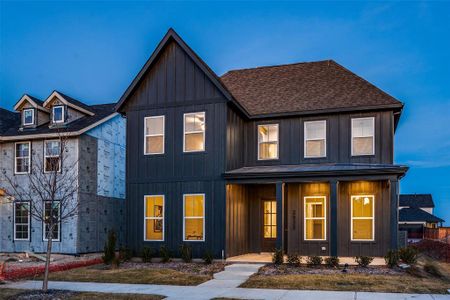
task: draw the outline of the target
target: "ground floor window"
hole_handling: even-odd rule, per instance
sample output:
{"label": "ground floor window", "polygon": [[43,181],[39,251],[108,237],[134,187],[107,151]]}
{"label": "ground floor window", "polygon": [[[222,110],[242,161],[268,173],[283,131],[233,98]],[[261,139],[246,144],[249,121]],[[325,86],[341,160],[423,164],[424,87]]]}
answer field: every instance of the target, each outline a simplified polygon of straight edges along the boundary
{"label": "ground floor window", "polygon": [[164,239],[164,195],[152,195],[150,196],[145,196],[144,201],[144,216],[145,220],[144,229],[144,241],[163,241]]}
{"label": "ground floor window", "polygon": [[[50,224],[52,223],[55,225],[53,226],[52,239],[54,241],[59,241],[60,239],[60,205],[59,201],[53,201],[53,204],[51,201],[47,201],[46,203],[45,201],[44,216],[44,228],[43,237],[44,241],[48,240],[50,236]],[[49,219],[53,217],[53,220]]]}
{"label": "ground floor window", "polygon": [[358,241],[370,241],[374,240],[374,211],[375,199],[374,195],[359,195],[357,196],[351,196],[351,240]]}
{"label": "ground floor window", "polygon": [[274,238],[274,240],[277,236],[276,219],[276,201],[272,200],[265,200],[263,206],[264,204],[264,212],[263,210],[264,218],[264,238]]}
{"label": "ground floor window", "polygon": [[184,224],[183,241],[205,241],[205,194],[185,194],[183,198]]}
{"label": "ground floor window", "polygon": [[326,196],[305,196],[304,199],[304,240],[326,240]]}
{"label": "ground floor window", "polygon": [[16,202],[14,205],[14,240],[29,240],[30,224],[30,202]]}

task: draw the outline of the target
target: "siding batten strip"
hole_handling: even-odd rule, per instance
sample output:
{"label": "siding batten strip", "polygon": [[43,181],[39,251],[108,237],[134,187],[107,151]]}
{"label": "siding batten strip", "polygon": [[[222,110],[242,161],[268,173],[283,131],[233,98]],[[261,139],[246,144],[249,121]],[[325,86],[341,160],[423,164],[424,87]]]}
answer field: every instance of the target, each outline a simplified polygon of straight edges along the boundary
{"label": "siding batten strip", "polygon": [[338,256],[337,250],[338,248],[338,183],[335,179],[330,182],[330,239],[330,256]]}

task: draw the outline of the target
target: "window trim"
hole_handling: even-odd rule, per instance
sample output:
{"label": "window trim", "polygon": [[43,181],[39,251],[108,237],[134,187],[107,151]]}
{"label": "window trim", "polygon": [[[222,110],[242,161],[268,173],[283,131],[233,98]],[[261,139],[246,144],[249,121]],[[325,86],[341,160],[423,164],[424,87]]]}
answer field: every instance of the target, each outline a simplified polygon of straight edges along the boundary
{"label": "window trim", "polygon": [[[52,123],[57,124],[66,122],[65,121],[65,106],[63,105],[56,105],[52,107]],[[62,110],[61,114],[62,118],[62,120],[55,120],[55,112],[54,114],[55,108],[61,108]]]}
{"label": "window trim", "polygon": [[[304,235],[304,241],[326,241],[327,239],[327,196],[325,195],[321,195],[319,196],[304,196],[303,199],[304,204],[303,221],[304,229],[303,227]],[[324,238],[320,239],[308,239],[306,233],[306,226],[307,220],[324,220]],[[323,206],[324,204],[324,217],[306,217],[306,209],[307,205],[306,200],[310,198],[320,198],[324,199]]]}
{"label": "window trim", "polygon": [[[305,121],[304,124],[304,158],[326,158],[327,156],[327,120],[314,120],[312,121]],[[322,139],[313,139],[311,138],[307,139],[307,135],[306,124],[309,123],[323,123],[321,122],[325,123],[325,137]],[[320,140],[324,140],[324,155],[322,156],[308,156],[307,153],[307,141],[322,141]]]}
{"label": "window trim", "polygon": [[[35,123],[35,109],[31,108],[27,108],[22,111],[22,124],[25,126],[34,125]],[[26,123],[25,120],[25,112],[28,112],[26,111],[31,111],[32,113],[32,122],[30,123]]]}
{"label": "window trim", "polygon": [[[184,113],[183,116],[183,153],[187,153],[204,152],[206,151],[206,111],[200,111],[198,112],[194,112]],[[186,136],[186,116],[189,115],[194,115],[197,114],[203,114],[204,122],[204,130],[200,131],[192,131],[187,134],[199,133],[203,133],[203,149],[201,150],[186,150],[186,142],[185,144]]]}
{"label": "window trim", "polygon": [[[350,237],[351,241],[362,242],[371,242],[375,241],[375,195],[373,194],[369,195],[365,194],[363,195],[351,195],[350,200],[351,203],[350,208]],[[353,217],[353,199],[359,197],[372,197],[373,199],[372,204],[372,208],[373,216],[371,217]],[[372,239],[354,239],[353,236],[353,220],[356,220],[372,220]]]}
{"label": "window trim", "polygon": [[[165,202],[165,195],[161,194],[157,195],[144,195],[144,229],[144,233],[143,240],[146,242],[164,242],[165,240],[165,209],[166,211]],[[146,214],[147,202],[147,197],[162,197],[163,203],[163,216],[161,217],[147,217]],[[147,239],[146,236],[146,221],[148,220],[162,220],[162,239]]]}
{"label": "window trim", "polygon": [[54,155],[48,156],[46,154],[46,143],[49,142],[55,142],[55,141],[59,142],[60,146],[60,154],[61,154],[62,151],[61,146],[61,140],[57,139],[53,139],[49,140],[44,140],[44,147],[43,151],[44,157],[44,168],[43,170],[45,174],[48,174],[54,172],[52,171],[46,171],[46,159],[47,157],[50,158],[58,157],[59,159],[59,167],[57,171],[57,173],[60,173],[61,171],[61,160],[60,156],[61,155],[53,156]]}
{"label": "window trim", "polygon": [[[17,175],[30,174],[31,170],[31,142],[29,141],[25,142],[16,142],[14,145],[14,174]],[[20,158],[22,159],[26,157],[17,157],[17,145],[19,144],[27,144],[29,145],[28,150],[28,171],[24,172],[18,172],[17,169],[17,159]]]}
{"label": "window trim", "polygon": [[[58,237],[59,238],[55,239],[52,238],[52,242],[60,242],[61,240],[61,220],[59,220],[58,225]],[[45,230],[46,230],[45,226],[46,226],[45,222],[42,222],[42,229],[43,237],[43,241],[48,241],[47,237],[46,239]],[[62,218],[61,217],[61,210],[60,201],[55,200],[54,203],[58,203],[58,219]],[[44,201],[44,210],[43,208],[44,216],[44,220],[45,218],[45,207],[46,203],[50,203],[53,201]]]}
{"label": "window trim", "polygon": [[[280,155],[279,154],[280,135],[279,134],[279,123],[267,123],[263,124],[258,124],[257,127],[257,160],[259,161],[263,161],[278,160]],[[263,126],[276,126],[277,130],[277,142],[276,140],[277,146],[277,156],[274,158],[261,158],[260,153],[260,144],[261,144],[259,136],[259,128]]]}
{"label": "window trim", "polygon": [[[183,194],[183,242],[205,242],[206,238],[205,223],[206,225],[206,215],[205,206],[206,198],[205,193],[191,193],[189,194]],[[185,223],[186,219],[203,219],[203,239],[199,240],[186,240]],[[186,203],[186,196],[203,196],[203,216],[201,217],[186,217],[185,207]]]}
{"label": "window trim", "polygon": [[[369,156],[374,156],[375,154],[375,117],[373,116],[369,117],[355,117],[351,118],[351,148],[351,155],[352,157]],[[372,147],[372,153],[370,154],[354,154],[353,144],[354,142],[354,138],[356,137],[371,137],[373,138]],[[373,128],[371,136],[354,136],[354,134],[353,125],[355,120],[360,120],[363,119],[371,119]]]}
{"label": "window trim", "polygon": [[[149,116],[144,118],[144,155],[158,155],[165,154],[165,115],[157,115],[155,116]],[[162,116],[163,121],[162,134],[147,134],[146,131],[147,119],[154,119],[161,118]],[[163,137],[162,148],[162,152],[158,152],[154,153],[146,152],[147,147],[147,137],[159,137],[157,136],[161,136]]]}
{"label": "window trim", "polygon": [[[16,241],[30,241],[31,225],[30,210],[31,210],[30,205],[31,207],[31,202],[29,201],[16,201],[15,203],[14,201],[13,216],[13,224],[14,230],[13,235],[14,233],[13,240]],[[28,204],[28,216],[27,225],[28,229],[27,234],[28,232],[28,238],[25,239],[21,238],[16,238],[16,224],[17,226],[16,219],[16,205],[19,204]],[[24,225],[24,223],[19,223],[22,225]]]}

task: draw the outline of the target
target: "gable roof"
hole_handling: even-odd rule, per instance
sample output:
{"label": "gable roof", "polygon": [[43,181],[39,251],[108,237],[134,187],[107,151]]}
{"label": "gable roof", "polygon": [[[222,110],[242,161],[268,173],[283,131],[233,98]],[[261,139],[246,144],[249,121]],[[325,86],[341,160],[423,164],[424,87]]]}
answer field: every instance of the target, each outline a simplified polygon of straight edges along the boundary
{"label": "gable roof", "polygon": [[127,99],[137,87],[142,79],[152,66],[164,49],[171,41],[175,41],[187,54],[193,61],[205,74],[208,78],[219,90],[227,99],[235,104],[246,114],[247,114],[244,108],[236,101],[217,75],[209,67],[184,41],[172,28],[170,28],[158,45],[150,57],[126,90],[119,100],[115,108],[117,112],[124,104]]}
{"label": "gable roof", "polygon": [[18,101],[14,106],[14,109],[17,111],[20,106],[26,101],[30,103],[31,105],[37,109],[47,112],[49,111],[43,107],[43,104],[44,102],[34,97],[27,94],[24,94]]}
{"label": "gable roof", "polygon": [[46,107],[53,98],[56,97],[62,102],[66,105],[86,114],[89,115],[93,116],[95,114],[91,109],[91,107],[81,102],[62,93],[58,91],[54,90],[47,98],[43,104],[41,106]]}
{"label": "gable roof", "polygon": [[419,208],[404,208],[399,210],[399,222],[431,222],[429,223],[445,222],[444,220],[437,217]]}
{"label": "gable roof", "polygon": [[1,108],[0,109],[0,136],[4,132],[8,130],[9,128],[20,125],[20,114],[18,113],[12,112],[8,110]]}
{"label": "gable roof", "polygon": [[399,198],[399,206],[402,207],[406,207],[425,208],[434,208],[435,206],[431,194],[401,194]]}
{"label": "gable roof", "polygon": [[269,114],[278,114],[308,112],[317,112],[335,110],[356,110],[385,107],[401,109],[404,104],[332,60],[253,68],[229,71],[220,78],[240,104],[245,107],[252,116],[259,116]]}

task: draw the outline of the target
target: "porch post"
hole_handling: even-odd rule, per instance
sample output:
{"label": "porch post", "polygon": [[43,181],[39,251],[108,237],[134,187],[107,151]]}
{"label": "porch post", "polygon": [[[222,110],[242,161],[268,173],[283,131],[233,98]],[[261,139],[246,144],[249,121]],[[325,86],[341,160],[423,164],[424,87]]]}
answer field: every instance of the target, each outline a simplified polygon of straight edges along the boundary
{"label": "porch post", "polygon": [[338,250],[337,252],[338,246],[338,180],[331,180],[330,183],[330,256],[338,256]]}
{"label": "porch post", "polygon": [[394,179],[396,180],[391,180],[389,181],[390,187],[390,219],[391,220],[390,225],[391,229],[390,248],[393,249],[397,249],[398,247],[398,218],[399,220],[398,213],[399,215],[398,207],[399,203],[398,194],[398,180]]}
{"label": "porch post", "polygon": [[279,249],[284,249],[284,183],[280,182],[276,182],[276,202],[277,212],[276,216],[277,224],[277,229],[276,248]]}

